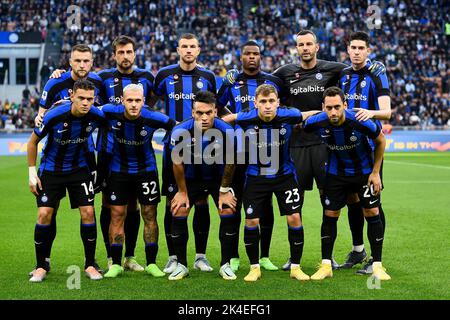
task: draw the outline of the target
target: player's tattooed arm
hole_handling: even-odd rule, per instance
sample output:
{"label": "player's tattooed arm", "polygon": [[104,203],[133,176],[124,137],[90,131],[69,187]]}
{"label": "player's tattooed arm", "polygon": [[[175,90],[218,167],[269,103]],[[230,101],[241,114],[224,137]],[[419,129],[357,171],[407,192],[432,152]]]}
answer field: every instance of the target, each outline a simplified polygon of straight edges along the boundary
{"label": "player's tattooed arm", "polygon": [[310,117],[316,114],[322,112],[318,110],[311,110],[313,111],[308,111],[302,112],[302,122],[307,120]]}
{"label": "player's tattooed arm", "polygon": [[118,244],[123,244],[124,242],[124,234],[117,234],[114,238],[114,242]]}
{"label": "player's tattooed arm", "polygon": [[237,114],[235,113],[231,113],[229,114],[228,114],[222,117],[222,120],[226,122],[231,125],[232,125],[236,122],[237,116]]}
{"label": "player's tattooed arm", "polygon": [[226,164],[224,168],[224,171],[221,184],[222,187],[231,187],[232,182],[233,180],[235,169],[235,164]]}

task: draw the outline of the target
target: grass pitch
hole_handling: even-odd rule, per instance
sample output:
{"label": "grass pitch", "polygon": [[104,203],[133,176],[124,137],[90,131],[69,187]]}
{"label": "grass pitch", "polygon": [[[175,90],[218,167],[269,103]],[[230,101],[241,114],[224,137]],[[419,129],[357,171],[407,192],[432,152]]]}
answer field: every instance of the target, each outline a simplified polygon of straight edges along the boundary
{"label": "grass pitch", "polygon": [[[73,273],[66,273],[71,266],[83,267],[83,250],[79,232],[79,213],[75,210],[70,210],[67,197],[62,200],[57,220],[57,235],[52,252],[52,271],[43,283],[29,283],[27,274],[35,264],[33,236],[37,210],[34,197],[28,190],[26,157],[0,157],[0,232],[2,239],[0,243],[0,299],[127,299],[161,300],[202,299],[224,299],[259,300],[269,299],[306,300],[335,299],[450,299],[449,251],[450,245],[449,229],[450,209],[450,153],[388,153],[385,157],[383,202],[387,223],[383,254],[383,263],[392,277],[391,281],[381,283],[381,289],[370,289],[367,283],[367,277],[355,275],[356,269],[335,271],[333,278],[318,282],[301,282],[289,279],[289,274],[283,271],[269,272],[263,270],[262,279],[255,283],[245,283],[243,277],[247,274],[249,265],[242,241],[240,246],[241,264],[237,281],[224,281],[218,275],[220,247],[218,236],[218,216],[211,202],[211,225],[207,255],[214,268],[212,273],[202,273],[192,268],[195,251],[193,237],[191,232],[188,253],[190,277],[181,281],[172,282],[164,278],[157,279],[143,273],[126,272],[122,277],[94,282],[85,278],[82,271],[79,289],[69,289],[67,283],[73,283]],[[317,190],[306,194],[303,215],[305,230],[305,244],[302,261],[303,270],[308,274],[313,274],[320,259],[320,228],[322,212]],[[279,217],[276,204],[275,224],[271,248],[271,260],[280,267],[289,255],[285,218]],[[341,264],[351,247],[351,238],[345,208],[338,223],[338,237],[335,244],[334,257]],[[168,256],[163,233],[164,200],[160,203],[158,218],[160,229],[158,264],[162,268]],[[102,267],[106,266],[105,251],[99,227],[96,258]],[[136,250],[137,260],[143,265],[145,258],[141,223],[141,232]],[[99,215],[101,199],[97,196],[96,207]],[[190,231],[193,218],[189,217]],[[366,238],[366,248],[370,247]]]}

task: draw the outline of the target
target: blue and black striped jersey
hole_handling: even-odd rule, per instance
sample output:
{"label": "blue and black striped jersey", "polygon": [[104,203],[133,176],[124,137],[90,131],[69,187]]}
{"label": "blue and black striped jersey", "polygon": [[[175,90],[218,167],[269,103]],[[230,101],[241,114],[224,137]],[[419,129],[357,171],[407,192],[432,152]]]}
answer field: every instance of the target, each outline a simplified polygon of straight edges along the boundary
{"label": "blue and black striped jersey", "polygon": [[[49,80],[44,87],[39,104],[39,106],[45,109],[49,109],[54,103],[60,100],[65,100],[69,99],[71,93],[74,85],[75,81],[71,76],[71,71],[66,71],[68,72],[63,73],[60,78],[54,78]],[[100,77],[96,74],[92,72],[89,72],[87,79],[92,82],[95,86],[95,96],[98,96],[102,88],[102,81]]]}
{"label": "blue and black striped jersey", "polygon": [[259,85],[266,84],[272,85],[277,89],[279,98],[281,97],[283,84],[281,80],[277,77],[267,73],[261,72],[253,76],[247,75],[243,73],[239,73],[234,84],[230,86],[223,85],[219,88],[217,103],[219,108],[224,107],[228,105],[228,109],[233,113],[237,113],[243,111],[253,109],[255,105],[255,95],[256,89]]}
{"label": "blue and black striped jersey", "polygon": [[322,112],[307,119],[304,125],[305,132],[315,132],[326,143],[329,150],[329,158],[327,164],[327,174],[343,176],[353,176],[369,174],[372,172],[374,161],[373,154],[369,139],[376,139],[379,135],[381,131],[380,127],[370,120],[360,122],[356,120],[354,111],[345,110],[345,122],[339,126],[330,125],[329,119],[326,113]]}
{"label": "blue and black striped jersey", "polygon": [[71,112],[72,102],[67,102],[52,108],[48,110],[44,116],[42,124],[39,128],[34,128],[34,133],[41,139],[47,136],[39,169],[39,175],[44,171],[55,173],[70,173],[84,167],[88,167],[87,153],[89,153],[89,141],[92,141],[91,135],[95,128],[106,125],[106,120],[103,112],[93,106],[85,116],[79,117],[74,116]]}
{"label": "blue and black striped jersey", "polygon": [[116,68],[101,70],[98,74],[102,82],[102,89],[100,93],[100,99],[103,104],[120,104],[121,102],[120,98],[123,94],[123,89],[129,84],[141,84],[144,91],[144,98],[147,105],[150,100],[153,89],[154,77],[151,72],[144,69],[134,68],[131,74],[123,74]]}
{"label": "blue and black striped jersey", "polygon": [[[234,155],[236,145],[235,140],[234,130],[229,124],[218,118],[214,119],[212,130],[207,130],[203,135],[200,129],[196,129],[194,118],[189,118],[175,126],[171,134],[169,151],[177,152],[174,147],[182,149],[180,154],[188,160],[183,162],[185,175],[185,179],[194,179],[198,181],[211,180],[221,181],[223,173],[224,166],[230,154]],[[228,149],[233,147],[233,151]],[[234,162],[234,157],[230,160]]]}
{"label": "blue and black striped jersey", "polygon": [[[238,113],[236,121],[236,130],[246,138],[239,140],[249,144],[248,147],[240,145],[238,149],[248,151],[249,156],[246,174],[253,176],[262,176],[266,178],[275,178],[283,175],[296,174],[295,167],[290,155],[289,144],[294,125],[299,124],[303,118],[301,112],[296,108],[286,108],[278,107],[275,118],[269,122],[265,122],[259,117],[257,109]],[[272,150],[276,153],[272,155]]]}
{"label": "blue and black striped jersey", "polygon": [[[348,106],[348,109],[361,108],[371,110],[379,110],[378,97],[386,95],[389,96],[390,92],[387,75],[385,73],[378,76],[373,75],[367,68],[371,66],[368,64],[359,70],[355,70],[351,67],[348,67],[343,70],[340,77],[339,84],[345,95]],[[381,123],[379,120],[375,120],[377,124],[381,127]]]}
{"label": "blue and black striped jersey", "polygon": [[150,110],[142,107],[141,116],[134,120],[130,120],[125,117],[125,107],[122,105],[106,104],[102,109],[108,122],[108,134],[111,139],[100,139],[96,149],[113,155],[110,164],[110,172],[129,174],[138,174],[153,171],[157,171],[157,165],[152,144],[152,138],[155,131],[161,128],[171,131],[176,122],[160,112]]}
{"label": "blue and black striped jersey", "polygon": [[196,92],[205,90],[217,93],[215,74],[203,67],[197,65],[192,71],[186,71],[182,70],[179,64],[173,64],[159,70],[155,78],[154,89],[155,94],[164,98],[166,114],[172,119],[180,122],[192,116],[192,107],[193,101]]}

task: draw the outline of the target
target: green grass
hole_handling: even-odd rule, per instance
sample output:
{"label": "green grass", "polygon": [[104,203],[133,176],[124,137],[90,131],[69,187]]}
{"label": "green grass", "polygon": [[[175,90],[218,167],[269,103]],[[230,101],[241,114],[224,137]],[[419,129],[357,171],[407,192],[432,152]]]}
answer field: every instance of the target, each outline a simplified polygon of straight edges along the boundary
{"label": "green grass", "polygon": [[[58,216],[58,231],[52,254],[52,271],[44,282],[39,284],[29,283],[27,274],[35,264],[33,237],[37,211],[34,197],[28,190],[26,161],[25,157],[0,157],[0,233],[1,237],[0,246],[2,257],[0,261],[0,299],[235,299],[293,299],[297,300],[338,299],[450,299],[449,255],[450,185],[450,153],[420,153],[411,154],[385,154],[383,205],[387,219],[387,230],[384,243],[383,262],[392,278],[390,282],[382,282],[380,291],[368,289],[365,277],[355,275],[355,269],[335,271],[333,278],[320,282],[300,282],[289,279],[289,274],[283,271],[264,272],[261,281],[249,284],[242,281],[248,270],[248,262],[243,245],[240,247],[241,263],[237,281],[227,282],[218,277],[219,254],[218,219],[215,210],[211,210],[211,227],[207,255],[215,270],[211,273],[200,273],[191,267],[194,258],[193,235],[190,236],[188,255],[191,276],[183,281],[170,282],[165,278],[156,279],[142,273],[125,273],[123,277],[93,282],[81,275],[81,289],[70,290],[65,286],[68,278],[67,268],[72,265],[83,266],[83,251],[79,233],[79,215],[76,210],[69,210],[67,197],[62,201]],[[322,212],[316,191],[307,193],[303,210],[305,230],[305,244],[302,263],[305,273],[312,274],[320,258],[320,228]],[[271,260],[281,267],[289,254],[285,219],[277,215],[271,249]],[[334,255],[341,264],[352,245],[345,212],[339,221],[338,232]],[[163,232],[163,202],[159,205],[160,247],[157,263],[162,267],[168,257]],[[106,263],[104,247],[100,230],[97,245],[97,259],[104,268]],[[143,242],[140,234],[136,251],[138,261],[144,264],[145,258]],[[97,213],[100,207],[100,197],[96,198]]]}

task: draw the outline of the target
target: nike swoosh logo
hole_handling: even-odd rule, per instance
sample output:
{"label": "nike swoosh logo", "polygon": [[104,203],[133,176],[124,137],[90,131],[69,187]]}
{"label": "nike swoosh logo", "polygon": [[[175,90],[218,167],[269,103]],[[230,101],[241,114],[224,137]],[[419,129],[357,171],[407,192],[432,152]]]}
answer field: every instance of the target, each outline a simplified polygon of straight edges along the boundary
{"label": "nike swoosh logo", "polygon": [[173,275],[173,277],[174,277],[178,276],[181,272],[180,270],[177,274]]}
{"label": "nike swoosh logo", "polygon": [[254,135],[258,133],[254,131],[253,131],[251,131],[247,132],[251,135]]}
{"label": "nike swoosh logo", "polygon": [[331,236],[325,236],[321,237],[321,239],[331,238],[329,237]]}
{"label": "nike swoosh logo", "polygon": [[248,246],[253,244],[250,243],[248,244],[246,243],[243,245]]}
{"label": "nike swoosh logo", "polygon": [[227,236],[233,236],[237,234],[235,233],[233,233],[229,234],[231,233],[226,233]]}
{"label": "nike swoosh logo", "polygon": [[110,83],[109,87],[112,88],[118,85],[118,82],[117,84],[113,84],[112,86]]}
{"label": "nike swoosh logo", "polygon": [[235,89],[239,89],[245,85],[241,85],[239,86],[235,86]]}
{"label": "nike swoosh logo", "polygon": [[90,242],[96,241],[96,238],[92,239],[86,239]]}
{"label": "nike swoosh logo", "polygon": [[295,80],[290,80],[290,84],[294,83],[295,82],[299,80],[297,79],[293,79]]}
{"label": "nike swoosh logo", "polygon": [[180,237],[180,235],[172,235],[172,238],[176,238]]}
{"label": "nike swoosh logo", "polygon": [[68,97],[64,96],[63,99],[64,100],[66,100],[70,98],[70,96],[66,96]]}
{"label": "nike swoosh logo", "polygon": [[376,238],[376,241],[380,241],[384,239],[385,238]]}
{"label": "nike swoosh logo", "polygon": [[169,84],[172,85],[177,83],[180,81],[170,81]]}
{"label": "nike swoosh logo", "polygon": [[120,130],[121,129],[113,126],[112,125],[112,129],[116,130]]}
{"label": "nike swoosh logo", "polygon": [[304,243],[302,242],[298,242],[300,243],[294,242],[294,245],[300,245]]}
{"label": "nike swoosh logo", "polygon": [[379,199],[372,201],[369,202],[370,205],[376,203],[378,200]]}
{"label": "nike swoosh logo", "polygon": [[292,209],[294,210],[300,207],[300,205],[296,205],[298,206],[293,206]]}
{"label": "nike swoosh logo", "polygon": [[156,197],[152,197],[154,198],[149,198],[149,201],[152,201],[158,198]]}
{"label": "nike swoosh logo", "polygon": [[44,242],[37,242],[35,241],[36,246],[37,245],[40,245]]}
{"label": "nike swoosh logo", "polygon": [[93,199],[88,198],[88,202],[91,202],[95,200]]}
{"label": "nike swoosh logo", "polygon": [[344,82],[343,83],[344,87],[348,82],[348,81]]}
{"label": "nike swoosh logo", "polygon": [[322,138],[326,138],[331,136],[330,135],[321,135]]}
{"label": "nike swoosh logo", "polygon": [[66,131],[69,129],[65,129],[61,130],[57,130],[57,133],[61,133]]}

